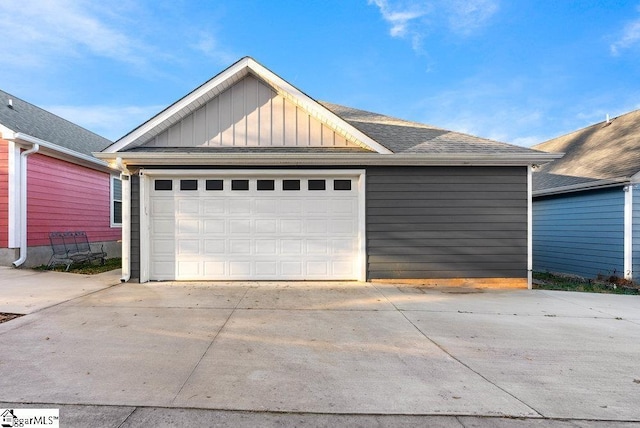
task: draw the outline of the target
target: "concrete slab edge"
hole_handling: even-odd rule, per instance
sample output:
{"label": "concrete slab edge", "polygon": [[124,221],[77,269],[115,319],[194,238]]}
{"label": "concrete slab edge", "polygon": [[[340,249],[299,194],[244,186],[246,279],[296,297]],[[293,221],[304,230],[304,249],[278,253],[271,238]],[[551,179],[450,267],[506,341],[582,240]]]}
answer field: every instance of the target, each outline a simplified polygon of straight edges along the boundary
{"label": "concrete slab edge", "polygon": [[204,421],[216,421],[221,424],[215,426],[251,426],[261,420],[277,421],[278,426],[299,426],[304,425],[315,426],[321,421],[323,426],[332,421],[353,426],[365,426],[366,422],[374,420],[382,426],[405,426],[409,422],[418,426],[494,427],[499,426],[504,427],[517,426],[530,422],[538,426],[564,426],[571,424],[576,426],[603,427],[617,426],[632,427],[640,427],[640,420],[626,420],[501,416],[466,414],[383,414],[288,412],[166,407],[103,405],[88,404],[0,402],[0,409],[27,409],[31,408],[48,409],[56,408],[60,410],[60,424],[69,427],[84,427],[88,421],[99,422],[97,426],[120,427],[139,426],[140,421],[160,423],[171,421],[178,421],[185,426]]}

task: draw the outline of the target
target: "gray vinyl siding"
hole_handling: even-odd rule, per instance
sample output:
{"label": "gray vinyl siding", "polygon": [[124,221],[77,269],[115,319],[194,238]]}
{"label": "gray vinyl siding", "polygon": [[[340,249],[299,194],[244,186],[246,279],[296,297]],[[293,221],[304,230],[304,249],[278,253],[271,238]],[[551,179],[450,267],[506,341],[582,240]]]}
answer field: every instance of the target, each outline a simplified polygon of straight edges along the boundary
{"label": "gray vinyl siding", "polygon": [[624,192],[621,186],[615,188],[536,198],[533,203],[533,256],[534,270],[573,274],[591,278],[601,275],[611,275],[624,276]]}
{"label": "gray vinyl siding", "polygon": [[632,192],[633,201],[632,204],[632,274],[634,282],[640,282],[640,208],[640,185],[634,185]]}
{"label": "gray vinyl siding", "polygon": [[381,167],[367,169],[366,198],[368,273],[368,279],[384,279],[489,278],[527,278],[527,167]]}
{"label": "gray vinyl siding", "polygon": [[131,180],[131,252],[130,256],[131,260],[131,278],[140,278],[140,179],[138,175],[132,175]]}

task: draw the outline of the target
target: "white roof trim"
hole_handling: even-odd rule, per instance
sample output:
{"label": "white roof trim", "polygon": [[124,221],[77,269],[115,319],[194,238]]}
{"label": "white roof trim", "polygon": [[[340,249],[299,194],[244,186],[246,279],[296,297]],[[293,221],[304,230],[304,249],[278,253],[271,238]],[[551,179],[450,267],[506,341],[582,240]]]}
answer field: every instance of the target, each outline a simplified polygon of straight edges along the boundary
{"label": "white roof trim", "polygon": [[77,163],[91,164],[94,168],[99,167],[110,169],[109,164],[105,161],[97,158],[93,156],[84,154],[58,145],[23,133],[14,133],[13,140],[18,143],[21,141],[38,144],[43,148],[61,155],[61,157],[73,159]]}
{"label": "white roof trim", "polygon": [[570,185],[533,191],[532,195],[535,197],[559,194],[577,192],[588,190],[602,189],[604,188],[621,186],[630,182],[629,177],[620,177],[616,178],[596,180]]}
{"label": "white roof trim", "polygon": [[215,96],[251,72],[272,86],[277,93],[291,101],[297,105],[310,115],[324,123],[348,140],[352,141],[365,148],[380,154],[392,154],[393,152],[354,127],[284,80],[249,57],[245,57],[234,64],[198,88],[102,151],[106,153],[114,153],[126,148],[157,127],[161,126],[195,103],[198,107],[203,103],[198,103],[199,99],[213,92]]}
{"label": "white roof trim", "polygon": [[543,153],[503,154],[485,154],[469,153],[447,154],[420,154],[414,153],[385,155],[377,153],[237,153],[223,153],[201,152],[195,153],[173,152],[134,152],[107,153],[103,152],[93,154],[98,158],[108,160],[114,160],[119,157],[128,165],[146,166],[144,165],[163,166],[196,165],[208,166],[212,165],[253,166],[295,166],[306,165],[329,166],[378,165],[408,166],[413,165],[421,166],[440,165],[469,165],[514,166],[537,164],[550,161],[555,159],[554,154]]}

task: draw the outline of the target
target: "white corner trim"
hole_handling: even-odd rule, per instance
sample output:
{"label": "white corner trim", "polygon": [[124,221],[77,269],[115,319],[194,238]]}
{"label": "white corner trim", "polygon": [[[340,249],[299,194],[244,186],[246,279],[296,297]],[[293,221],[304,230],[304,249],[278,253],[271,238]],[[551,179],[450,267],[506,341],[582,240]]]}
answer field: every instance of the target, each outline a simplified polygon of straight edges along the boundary
{"label": "white corner trim", "polygon": [[527,240],[527,251],[528,255],[527,268],[527,279],[528,289],[532,289],[533,283],[533,218],[532,195],[532,167],[530,164],[527,169]]}
{"label": "white corner trim", "polygon": [[149,194],[149,187],[151,180],[149,176],[139,173],[139,201],[140,211],[139,215],[140,221],[140,252],[139,256],[140,262],[140,266],[139,283],[145,283],[149,281],[150,269],[150,229],[149,206],[150,201]]}
{"label": "white corner trim", "polygon": [[623,242],[624,248],[624,278],[628,280],[633,280],[633,211],[633,185],[628,185],[624,187],[625,196],[624,194],[624,238]]}
{"label": "white corner trim", "polygon": [[21,225],[22,219],[20,213],[20,200],[21,188],[20,173],[21,175],[20,148],[12,141],[8,141],[8,248],[17,248],[20,246],[21,234]]}

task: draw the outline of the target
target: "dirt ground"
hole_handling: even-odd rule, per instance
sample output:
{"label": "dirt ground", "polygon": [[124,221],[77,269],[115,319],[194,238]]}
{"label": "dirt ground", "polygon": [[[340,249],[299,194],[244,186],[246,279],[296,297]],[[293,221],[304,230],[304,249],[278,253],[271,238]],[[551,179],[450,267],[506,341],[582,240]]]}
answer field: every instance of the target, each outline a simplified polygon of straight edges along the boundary
{"label": "dirt ground", "polygon": [[2,313],[0,313],[0,323],[6,322],[19,317],[23,315],[22,314]]}

